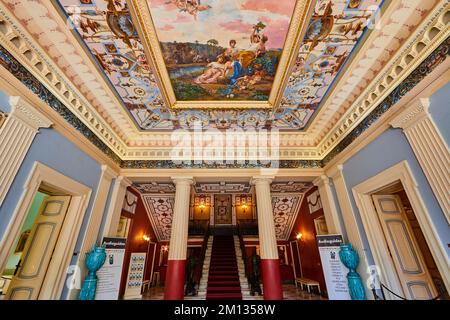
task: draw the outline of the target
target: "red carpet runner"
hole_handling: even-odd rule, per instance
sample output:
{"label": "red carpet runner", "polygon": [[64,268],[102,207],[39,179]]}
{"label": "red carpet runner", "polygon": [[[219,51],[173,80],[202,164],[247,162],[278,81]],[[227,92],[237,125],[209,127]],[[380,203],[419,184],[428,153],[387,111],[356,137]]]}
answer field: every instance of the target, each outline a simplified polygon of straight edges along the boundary
{"label": "red carpet runner", "polygon": [[212,249],[207,291],[206,300],[242,300],[242,296],[239,278],[238,269],[233,236],[214,236]]}

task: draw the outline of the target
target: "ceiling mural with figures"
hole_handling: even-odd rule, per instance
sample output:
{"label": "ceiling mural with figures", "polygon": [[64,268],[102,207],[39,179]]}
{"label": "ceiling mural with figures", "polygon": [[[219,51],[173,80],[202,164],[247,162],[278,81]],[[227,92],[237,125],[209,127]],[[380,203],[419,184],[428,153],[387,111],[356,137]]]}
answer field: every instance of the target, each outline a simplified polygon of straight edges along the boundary
{"label": "ceiling mural with figures", "polygon": [[164,59],[174,91],[177,100],[193,101],[225,99],[244,100],[268,100],[281,55],[296,0],[264,0],[238,0],[234,1],[224,0],[148,0],[150,9]]}
{"label": "ceiling mural with figures", "polygon": [[[291,16],[302,1],[288,0],[282,2],[273,0],[193,0],[146,0],[160,45],[158,49],[163,59],[170,80],[168,89],[154,68],[155,62],[149,58],[144,41],[138,37],[141,33],[128,5],[136,1],[116,0],[53,0],[73,24],[79,39],[89,50],[93,58],[139,129],[147,131],[168,131],[180,129],[190,130],[199,125],[204,129],[240,129],[244,130],[276,128],[283,131],[295,131],[304,130],[320,107],[333,83],[342,71],[364,34],[374,15],[382,4],[383,0],[319,0],[311,2],[310,19],[307,23],[294,25]],[[283,70],[277,70],[277,66],[282,64],[284,43],[291,32],[301,26],[304,35],[298,43],[294,43],[292,47],[299,48],[292,69],[288,69],[289,63],[283,65]],[[274,82],[281,73],[286,75],[286,87],[281,88],[279,98],[272,108],[244,107],[246,101],[267,101],[275,87]],[[176,108],[171,103],[167,92],[173,92],[177,101],[193,101],[197,104],[191,108]],[[237,102],[242,101],[242,109],[236,104],[229,107],[209,108],[208,102],[226,102],[231,100]]]}

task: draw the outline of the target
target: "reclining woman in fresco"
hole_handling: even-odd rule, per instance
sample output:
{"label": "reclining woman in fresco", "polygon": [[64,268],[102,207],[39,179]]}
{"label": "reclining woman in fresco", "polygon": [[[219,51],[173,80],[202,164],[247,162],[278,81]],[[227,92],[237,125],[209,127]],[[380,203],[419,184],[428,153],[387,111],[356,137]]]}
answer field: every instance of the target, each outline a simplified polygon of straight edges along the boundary
{"label": "reclining woman in fresco", "polygon": [[209,68],[205,72],[194,80],[195,83],[200,84],[210,84],[217,83],[219,79],[225,78],[227,70],[230,68],[230,64],[229,57],[223,54],[218,56],[217,61],[209,63],[207,66]]}

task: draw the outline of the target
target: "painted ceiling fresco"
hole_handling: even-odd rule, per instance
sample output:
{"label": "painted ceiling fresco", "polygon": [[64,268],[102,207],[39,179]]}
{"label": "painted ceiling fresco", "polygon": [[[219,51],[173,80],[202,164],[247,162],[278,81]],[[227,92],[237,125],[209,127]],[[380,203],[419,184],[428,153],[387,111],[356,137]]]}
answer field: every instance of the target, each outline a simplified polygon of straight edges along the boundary
{"label": "painted ceiling fresco", "polygon": [[170,0],[149,0],[149,5],[166,65],[176,98],[182,101],[231,99],[238,100],[268,100],[294,8],[296,0],[272,0]]}
{"label": "painted ceiling fresco", "polygon": [[[200,124],[203,129],[248,129],[274,128],[291,131],[303,130],[320,107],[326,94],[357,45],[382,0],[317,0],[294,66],[280,104],[273,109],[172,109],[165,104],[154,74],[151,69],[130,13],[126,0],[55,0],[73,24],[80,39],[87,47],[139,129],[157,131],[181,129],[192,129]],[[179,99],[213,99],[217,100],[238,99],[256,100],[264,98],[271,86],[271,78],[277,63],[273,55],[282,48],[290,12],[295,1],[251,0],[215,1],[149,0],[167,66],[172,72],[173,83],[178,82]],[[255,82],[252,90],[246,89],[239,93],[229,90],[235,71],[238,76],[236,81]],[[266,38],[262,55],[257,57],[258,47],[249,41],[254,30],[259,39]],[[254,64],[249,74],[242,65],[250,66],[244,53],[253,46]],[[221,79],[215,67],[228,62],[227,79]],[[215,88],[214,93],[194,89],[198,85],[204,89],[211,86]],[[217,61],[220,55],[228,55],[229,62]],[[207,71],[185,71],[191,67],[198,70],[198,63]],[[220,84],[195,82],[212,81],[215,76]],[[241,68],[234,62],[240,53]],[[175,40],[178,45],[188,43],[188,48],[174,46]],[[230,40],[236,40],[236,48],[230,47]],[[190,57],[187,61],[179,58],[185,54]],[[182,65],[183,72],[175,71]],[[212,19],[216,14],[220,19]]]}

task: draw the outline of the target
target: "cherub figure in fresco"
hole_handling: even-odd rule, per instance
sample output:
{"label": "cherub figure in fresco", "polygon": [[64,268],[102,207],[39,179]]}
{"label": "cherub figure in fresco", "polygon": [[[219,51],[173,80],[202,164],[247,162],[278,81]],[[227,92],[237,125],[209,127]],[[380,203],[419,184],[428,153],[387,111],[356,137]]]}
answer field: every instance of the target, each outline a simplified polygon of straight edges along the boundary
{"label": "cherub figure in fresco", "polygon": [[211,6],[207,5],[201,5],[200,0],[170,0],[165,3],[168,4],[172,4],[176,5],[178,9],[182,12],[186,12],[193,16],[196,21],[197,19],[198,13],[204,11],[211,9]]}
{"label": "cherub figure in fresco", "polygon": [[257,24],[255,27],[254,25],[253,31],[250,37],[251,47],[255,53],[255,58],[257,58],[262,55],[266,53],[266,44],[268,40],[268,37],[264,34],[260,32],[260,27],[259,29]]}
{"label": "cherub figure in fresco", "polygon": [[205,72],[193,81],[197,84],[208,84],[217,83],[219,79],[224,78],[228,69],[230,68],[230,62],[227,56],[223,55],[218,55],[217,61],[209,63],[207,66],[209,68]]}

